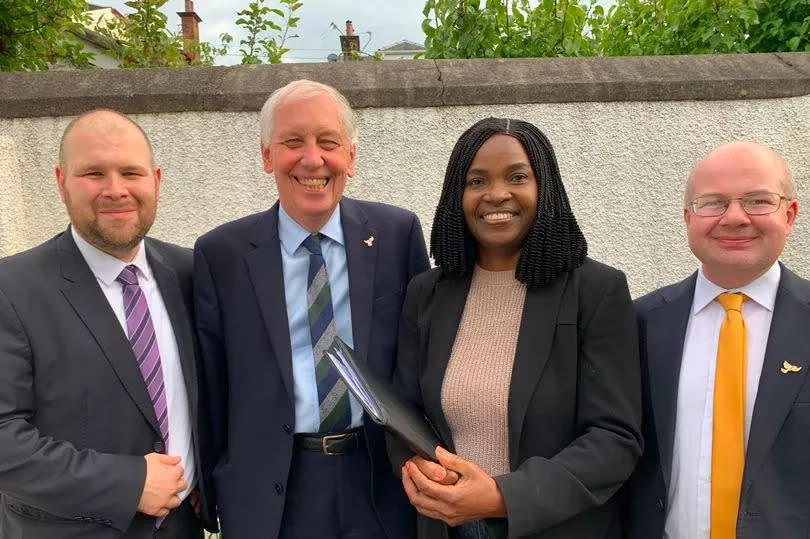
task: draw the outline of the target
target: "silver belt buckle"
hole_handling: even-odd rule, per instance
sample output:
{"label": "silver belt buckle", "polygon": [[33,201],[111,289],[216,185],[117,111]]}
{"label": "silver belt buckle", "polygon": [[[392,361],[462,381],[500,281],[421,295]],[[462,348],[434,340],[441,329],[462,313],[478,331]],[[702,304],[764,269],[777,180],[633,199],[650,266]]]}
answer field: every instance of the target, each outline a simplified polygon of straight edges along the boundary
{"label": "silver belt buckle", "polygon": [[328,441],[333,440],[342,440],[347,439],[353,434],[349,433],[340,433],[342,434],[326,435],[322,437],[322,450],[323,454],[330,456],[343,455],[343,452],[330,452],[328,445]]}

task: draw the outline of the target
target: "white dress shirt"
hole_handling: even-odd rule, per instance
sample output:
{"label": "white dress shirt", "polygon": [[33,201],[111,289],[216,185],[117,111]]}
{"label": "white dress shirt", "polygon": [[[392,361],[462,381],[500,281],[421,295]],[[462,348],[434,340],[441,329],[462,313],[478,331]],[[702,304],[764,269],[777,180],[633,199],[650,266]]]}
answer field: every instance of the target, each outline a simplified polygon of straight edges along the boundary
{"label": "white dress shirt", "polygon": [[726,316],[725,309],[714,299],[722,292],[741,292],[750,299],[743,304],[742,312],[746,330],[747,348],[744,433],[746,446],[769,334],[775,300],[781,273],[779,263],[775,263],[767,272],[754,281],[738,289],[725,290],[708,280],[701,269],[698,273],[692,307],[685,337],[678,391],[671,478],[668,493],[668,510],[665,528],[665,539],[709,539],[710,532],[713,401],[717,349],[720,328]]}
{"label": "white dress shirt", "polygon": [[185,498],[194,485],[195,469],[188,398],[177,345],[168,313],[146,257],[146,245],[142,241],[134,259],[128,263],[103,252],[87,242],[71,227],[72,235],[78,248],[97,280],[126,336],[127,330],[123,296],[123,285],[115,279],[127,265],[136,265],[138,281],[146,299],[156,336],[163,374],[168,410],[169,446],[166,450],[166,454],[182,457],[180,464],[184,469],[184,479],[188,482],[188,486],[180,495],[181,500]]}

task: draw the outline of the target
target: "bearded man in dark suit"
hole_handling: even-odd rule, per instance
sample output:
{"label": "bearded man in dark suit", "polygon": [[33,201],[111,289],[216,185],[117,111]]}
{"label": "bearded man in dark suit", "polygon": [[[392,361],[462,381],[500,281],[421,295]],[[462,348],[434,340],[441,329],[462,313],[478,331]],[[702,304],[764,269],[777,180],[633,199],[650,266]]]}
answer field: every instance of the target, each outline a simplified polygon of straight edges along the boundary
{"label": "bearded man in dark suit", "polygon": [[[130,119],[116,111],[94,110],[73,119],[64,132],[56,174],[58,190],[71,220],[68,229],[45,243],[0,261],[0,536],[4,539],[91,539],[202,538],[202,526],[194,507],[205,494],[198,471],[200,462],[194,333],[190,316],[192,251],[145,237],[155,218],[161,177],[144,131]],[[201,518],[210,530],[216,527],[206,511]]]}

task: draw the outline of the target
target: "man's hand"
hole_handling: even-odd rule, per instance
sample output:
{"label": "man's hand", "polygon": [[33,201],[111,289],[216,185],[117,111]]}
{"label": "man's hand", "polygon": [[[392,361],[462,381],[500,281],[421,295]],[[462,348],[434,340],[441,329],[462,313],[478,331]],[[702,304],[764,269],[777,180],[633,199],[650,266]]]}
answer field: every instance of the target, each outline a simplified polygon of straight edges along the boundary
{"label": "man's hand", "polygon": [[187,482],[183,478],[183,468],[179,465],[181,458],[177,456],[170,456],[157,453],[151,453],[144,456],[147,465],[145,485],[136,511],[152,516],[163,517],[168,515],[171,509],[178,507],[181,502],[178,493],[182,492],[187,486]]}
{"label": "man's hand", "polygon": [[441,520],[450,525],[455,526],[473,520],[491,517],[506,517],[506,509],[503,498],[494,480],[477,465],[438,447],[436,453],[440,466],[449,472],[453,471],[458,474],[458,481],[451,485],[443,485],[425,474],[419,466],[411,459],[404,466],[402,472],[402,480],[405,491],[412,505],[422,514],[430,518]]}

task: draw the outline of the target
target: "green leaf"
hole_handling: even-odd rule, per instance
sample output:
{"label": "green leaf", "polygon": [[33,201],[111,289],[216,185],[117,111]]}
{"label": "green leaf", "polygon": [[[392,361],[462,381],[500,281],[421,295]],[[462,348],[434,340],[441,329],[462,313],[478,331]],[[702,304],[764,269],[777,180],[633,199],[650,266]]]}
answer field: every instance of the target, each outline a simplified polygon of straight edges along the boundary
{"label": "green leaf", "polygon": [[794,37],[790,39],[787,41],[787,45],[790,51],[797,51],[802,38],[798,36],[794,36]]}

